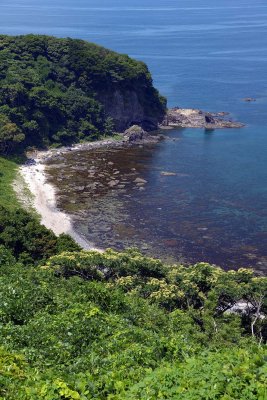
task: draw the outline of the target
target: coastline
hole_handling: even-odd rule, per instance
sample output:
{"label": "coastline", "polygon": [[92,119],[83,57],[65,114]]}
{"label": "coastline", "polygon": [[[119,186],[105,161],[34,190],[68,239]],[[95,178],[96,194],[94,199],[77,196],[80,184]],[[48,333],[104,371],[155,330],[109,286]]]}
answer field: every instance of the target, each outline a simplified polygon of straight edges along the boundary
{"label": "coastline", "polygon": [[76,232],[72,223],[71,216],[58,209],[56,205],[56,189],[52,184],[48,183],[45,170],[46,166],[44,162],[46,152],[36,152],[36,157],[33,162],[25,164],[19,168],[19,174],[30,195],[25,195],[25,191],[22,187],[22,185],[18,186],[14,184],[14,188],[17,194],[18,199],[25,208],[33,210],[40,216],[42,224],[47,228],[52,230],[55,234],[57,236],[64,233],[70,235],[84,250],[92,250],[103,251],[103,250],[95,247],[94,244],[89,242]]}
{"label": "coastline", "polygon": [[[118,139],[100,139],[96,141],[92,142],[78,143],[74,145],[70,146],[63,146],[59,148],[44,150],[45,151],[37,150],[32,152],[27,155],[30,160],[34,160],[37,164],[39,162],[44,163],[59,157],[63,154],[70,152],[90,150],[98,149],[103,148],[103,149],[123,147],[127,147],[140,145],[157,143],[167,137],[161,133],[157,133],[156,135],[149,134],[142,137],[138,137],[133,140],[131,140],[122,136]],[[165,126],[157,131],[158,132],[162,131],[166,129]],[[171,127],[170,130],[175,128]]]}
{"label": "coastline", "polygon": [[81,151],[88,151],[102,148],[104,149],[126,147],[157,143],[164,139],[170,139],[164,132],[179,127],[183,127],[184,120],[180,121],[180,113],[184,117],[185,112],[187,127],[207,128],[203,122],[203,118],[207,115],[215,117],[214,122],[218,123],[217,128],[226,126],[223,124],[232,124],[232,122],[224,121],[220,118],[225,113],[213,114],[194,109],[181,109],[177,108],[168,110],[170,113],[174,113],[174,122],[168,121],[168,123],[161,125],[157,131],[150,133],[145,132],[140,126],[134,125],[122,134],[118,134],[116,138],[101,139],[94,142],[77,143],[71,146],[66,146],[45,150],[35,150],[27,154],[28,160],[24,165],[19,168],[19,174],[22,179],[17,179],[14,184],[14,188],[18,198],[24,208],[36,213],[40,218],[42,224],[53,231],[57,236],[64,233],[70,235],[84,250],[93,250],[104,251],[104,249],[96,248],[94,244],[90,242],[75,230],[71,216],[57,208],[57,196],[56,189],[51,183],[47,182],[46,170],[46,163],[54,160],[69,152]]}
{"label": "coastline", "polygon": [[69,216],[60,211],[56,207],[56,194],[55,189],[50,183],[46,182],[45,165],[38,161],[34,164],[26,164],[20,167],[19,171],[30,192],[32,195],[31,205],[41,217],[41,223],[53,231],[56,235],[60,235],[62,233],[69,233],[71,229],[71,222]]}
{"label": "coastline", "polygon": [[57,236],[64,233],[70,235],[84,250],[91,250],[104,251],[104,249],[98,248],[91,242],[87,240],[75,230],[73,224],[71,216],[57,208],[56,189],[51,183],[47,182],[46,170],[46,163],[71,151],[89,150],[100,148],[112,148],[123,147],[147,143],[155,143],[163,137],[159,135],[158,137],[152,136],[131,143],[124,138],[117,140],[111,139],[103,140],[99,140],[95,142],[79,143],[71,147],[61,147],[58,149],[50,149],[42,151],[36,150],[27,154],[28,160],[25,164],[20,167],[18,172],[18,176],[13,186],[19,200],[23,207],[31,212],[36,212],[40,218],[43,225],[47,228],[52,230]]}

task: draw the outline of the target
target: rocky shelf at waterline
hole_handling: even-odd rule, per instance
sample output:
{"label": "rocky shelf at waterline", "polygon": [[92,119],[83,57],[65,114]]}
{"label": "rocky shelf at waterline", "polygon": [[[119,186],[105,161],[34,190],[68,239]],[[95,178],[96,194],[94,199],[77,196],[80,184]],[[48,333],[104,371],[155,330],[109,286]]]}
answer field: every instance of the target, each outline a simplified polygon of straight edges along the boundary
{"label": "rocky shelf at waterline", "polygon": [[172,127],[195,128],[202,128],[211,130],[213,129],[236,128],[241,128],[245,126],[243,123],[237,122],[231,120],[226,118],[229,113],[223,112],[214,113],[210,112],[206,112],[198,109],[184,109],[177,107],[168,110],[164,119],[162,123],[161,127]]}
{"label": "rocky shelf at waterline", "polygon": [[154,132],[146,132],[140,125],[132,125],[122,133],[118,133],[115,141],[112,137],[92,142],[86,142],[75,144],[71,146],[62,147],[55,149],[51,149],[43,151],[34,151],[28,153],[28,160],[27,164],[32,163],[36,159],[46,162],[62,156],[62,154],[70,151],[81,150],[88,150],[100,148],[115,148],[135,145],[139,145],[156,143],[164,139],[168,139],[168,137],[158,131],[161,129],[180,127],[185,128],[201,128],[208,129],[239,128],[246,126],[239,122],[235,122],[225,118],[229,113],[225,112],[213,113],[204,111],[197,109],[184,109],[176,107],[168,110],[162,123],[158,125],[158,130]]}
{"label": "rocky shelf at waterline", "polygon": [[45,150],[41,151],[37,150],[29,151],[27,154],[28,161],[27,159],[26,165],[35,164],[37,160],[45,163],[61,157],[65,153],[73,151],[88,150],[88,151],[102,148],[106,150],[110,148],[130,147],[134,145],[154,144],[167,137],[166,136],[157,132],[153,134],[145,131],[138,125],[133,125],[123,133],[117,134],[116,141],[113,137],[98,140],[93,142],[84,142],[80,143],[70,146],[63,146],[59,148],[52,148]]}

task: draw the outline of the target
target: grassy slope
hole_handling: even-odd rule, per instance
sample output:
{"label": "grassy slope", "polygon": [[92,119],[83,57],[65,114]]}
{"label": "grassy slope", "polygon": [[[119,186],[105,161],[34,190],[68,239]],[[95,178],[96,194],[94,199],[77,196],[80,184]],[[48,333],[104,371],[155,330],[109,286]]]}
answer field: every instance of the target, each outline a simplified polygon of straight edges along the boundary
{"label": "grassy slope", "polygon": [[20,207],[19,202],[17,198],[14,190],[12,184],[16,177],[18,166],[15,162],[8,160],[4,158],[0,157],[0,205],[5,207],[11,210]]}

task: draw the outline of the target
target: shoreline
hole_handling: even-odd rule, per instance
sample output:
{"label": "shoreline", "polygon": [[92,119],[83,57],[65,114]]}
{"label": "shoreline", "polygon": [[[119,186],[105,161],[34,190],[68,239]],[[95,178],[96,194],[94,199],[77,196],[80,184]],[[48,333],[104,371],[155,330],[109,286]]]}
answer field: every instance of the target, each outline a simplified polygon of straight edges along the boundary
{"label": "shoreline", "polygon": [[123,138],[120,140],[108,139],[85,143],[79,143],[72,146],[61,147],[57,149],[39,150],[32,151],[27,154],[28,160],[25,164],[20,167],[18,171],[18,177],[13,186],[18,199],[24,208],[36,213],[40,217],[41,223],[47,228],[52,230],[56,236],[64,233],[70,235],[84,250],[95,250],[103,253],[104,249],[98,248],[91,242],[87,240],[75,230],[71,216],[57,208],[56,189],[51,183],[47,182],[46,170],[46,163],[71,151],[83,151],[101,148],[113,148],[124,147],[143,144],[156,143],[162,138],[162,134],[157,136],[149,136],[143,139],[131,143]]}
{"label": "shoreline", "polygon": [[[45,170],[46,166],[44,162],[44,152],[40,152],[34,160],[34,163],[26,163],[20,167],[18,173],[23,181],[24,187],[23,189],[22,185],[14,187],[17,196],[23,207],[30,209],[37,213],[40,218],[40,222],[47,228],[53,231],[56,236],[64,233],[70,235],[84,250],[92,250],[103,251],[103,249],[96,248],[93,243],[92,244],[75,231],[72,221],[71,216],[57,208],[56,201],[56,190],[54,186],[47,182],[47,178]],[[25,195],[25,185],[30,195]]]}
{"label": "shoreline", "polygon": [[118,133],[116,138],[103,138],[93,142],[87,142],[45,150],[37,150],[31,153],[33,155],[29,157],[36,161],[41,160],[44,162],[51,160],[56,157],[71,151],[88,150],[102,148],[114,148],[157,143],[162,140],[168,138],[165,134],[166,131],[182,128],[192,128],[208,130],[214,130],[240,128],[244,127],[245,124],[224,118],[229,115],[229,112],[208,112],[198,109],[191,108],[189,109],[175,107],[167,110],[165,118],[155,131],[149,132],[144,131],[139,125],[133,125],[122,133]]}
{"label": "shoreline", "polygon": [[[125,147],[129,147],[147,144],[155,144],[167,137],[160,132],[166,129],[165,127],[161,128],[156,135],[149,134],[141,139],[137,139],[133,141],[126,140],[122,135],[122,139],[100,139],[96,141],[92,142],[79,143],[69,146],[63,146],[58,148],[45,150],[36,150],[27,154],[29,161],[33,159],[36,163],[40,162],[45,163],[58,157],[69,152],[82,151],[89,150],[87,151],[104,148],[102,149]],[[168,128],[173,130],[173,127]]]}
{"label": "shoreline", "polygon": [[[90,242],[75,230],[71,215],[57,208],[57,196],[56,189],[52,184],[47,182],[46,170],[46,163],[54,160],[69,152],[83,151],[87,151],[104,148],[103,149],[127,147],[149,144],[154,144],[164,139],[169,139],[168,136],[164,135],[164,131],[183,127],[183,123],[177,115],[186,111],[186,117],[189,118],[186,122],[190,121],[190,127],[194,127],[203,128],[203,116],[208,115],[217,117],[227,113],[212,114],[193,109],[177,109],[168,110],[175,113],[175,124],[168,120],[168,124],[160,126],[158,130],[150,134],[144,131],[138,126],[134,125],[122,134],[119,134],[116,139],[112,138],[108,139],[104,138],[93,142],[78,143],[74,145],[45,150],[35,150],[27,153],[28,161],[19,168],[19,174],[22,179],[23,183],[18,179],[13,185],[18,198],[24,208],[37,213],[43,225],[54,232],[57,236],[63,233],[68,234],[85,250],[92,250],[105,251],[96,247]],[[176,117],[179,121],[179,126],[177,123]],[[195,122],[195,113],[197,117]],[[192,116],[194,121],[190,120]],[[223,121],[219,118],[220,123]]]}

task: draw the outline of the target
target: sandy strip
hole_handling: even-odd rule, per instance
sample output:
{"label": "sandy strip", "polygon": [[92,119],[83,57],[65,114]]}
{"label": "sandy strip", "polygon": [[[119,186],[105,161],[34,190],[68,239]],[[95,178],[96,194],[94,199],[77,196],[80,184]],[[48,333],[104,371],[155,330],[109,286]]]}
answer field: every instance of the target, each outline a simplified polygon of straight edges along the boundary
{"label": "sandy strip", "polygon": [[32,198],[26,197],[15,182],[14,187],[21,202],[25,204],[31,202],[30,206],[34,208],[41,217],[41,223],[49,229],[51,229],[57,236],[63,233],[69,234],[82,248],[89,250],[95,250],[102,251],[99,249],[95,248],[94,244],[89,242],[76,232],[73,228],[70,216],[58,209],[56,205],[56,191],[53,185],[47,182],[45,171],[45,164],[42,163],[42,156],[35,159],[36,164],[26,164],[20,167],[19,171],[22,178],[32,195]]}

